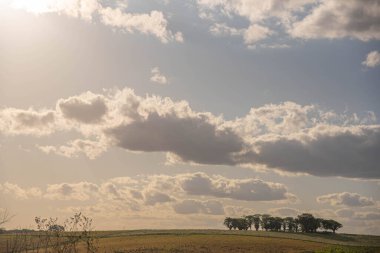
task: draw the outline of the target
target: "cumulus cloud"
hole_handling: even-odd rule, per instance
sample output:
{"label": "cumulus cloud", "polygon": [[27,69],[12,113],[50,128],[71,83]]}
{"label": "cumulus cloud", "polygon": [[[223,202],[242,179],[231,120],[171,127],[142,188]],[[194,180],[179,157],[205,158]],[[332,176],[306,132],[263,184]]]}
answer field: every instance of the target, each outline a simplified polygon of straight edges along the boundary
{"label": "cumulus cloud", "polygon": [[244,31],[244,42],[249,45],[255,44],[257,42],[266,38],[272,33],[271,30],[266,27],[255,24],[251,25]]}
{"label": "cumulus cloud", "polygon": [[210,31],[213,35],[218,36],[240,36],[244,39],[244,43],[249,46],[253,46],[258,42],[265,39],[270,36],[273,32],[268,28],[257,24],[253,24],[251,25],[247,28],[240,28],[231,27],[227,25],[224,23],[215,23],[210,27]]}
{"label": "cumulus cloud", "polygon": [[75,139],[77,140],[69,141],[67,145],[53,146],[49,145],[47,146],[43,146],[37,145],[38,149],[47,154],[51,154],[51,153],[62,156],[70,158],[78,157],[81,154],[83,154],[90,159],[94,159],[98,157],[101,153],[105,152],[107,148],[107,144],[100,141],[85,140],[79,139]]}
{"label": "cumulus cloud", "polygon": [[168,22],[163,13],[159,11],[154,10],[149,13],[130,13],[124,11],[129,7],[126,5],[117,5],[113,8],[106,6],[104,2],[97,0],[38,0],[38,4],[36,1],[20,0],[14,0],[10,2],[13,8],[26,10],[26,11],[37,14],[52,13],[63,14],[68,16],[82,19],[89,22],[94,21],[94,17],[99,17],[99,20],[105,25],[123,30],[130,33],[138,32],[155,36],[162,42],[165,43],[172,41],[183,42],[183,36],[181,32],[174,33],[168,29]]}
{"label": "cumulus cloud", "polygon": [[368,54],[366,58],[361,64],[367,67],[373,68],[379,65],[380,63],[380,53],[377,51],[373,51],[369,53]]}
{"label": "cumulus cloud", "polygon": [[380,40],[380,6],[378,0],[359,1],[351,0],[343,1],[323,0],[318,6],[314,8],[310,14],[300,21],[294,23],[289,33],[293,36],[307,39],[316,38],[323,38],[334,39],[348,37],[366,41],[373,39]]}
{"label": "cumulus cloud", "polygon": [[158,203],[164,203],[173,201],[174,199],[172,198],[167,194],[161,192],[155,191],[148,191],[144,193],[145,204],[150,205],[155,205]]}
{"label": "cumulus cloud", "polygon": [[216,200],[212,200],[202,201],[190,199],[186,199],[179,202],[173,205],[173,208],[176,213],[181,214],[204,214],[219,215],[223,215],[224,213],[224,208],[221,202],[220,202]]}
{"label": "cumulus cloud", "polygon": [[116,9],[108,7],[100,10],[101,18],[103,23],[110,26],[120,28],[126,31],[133,33],[134,31],[138,31],[145,34],[151,34],[159,38],[161,42],[166,43],[170,41],[174,41],[183,42],[183,38],[182,33],[178,32],[174,34],[167,29],[168,22],[164,16],[162,12],[156,11],[152,11],[148,14],[135,14],[125,13],[120,9]]}
{"label": "cumulus cloud", "polygon": [[[204,173],[199,172],[197,173],[178,174],[173,176],[165,175],[158,175],[140,176],[132,178],[126,177],[113,178],[99,184],[88,182],[66,183],[48,185],[45,190],[39,190],[41,196],[48,199],[57,200],[88,200],[92,198],[101,198],[109,200],[128,200],[151,206],[170,202],[174,202],[178,199],[183,199],[184,196],[203,197],[211,196],[215,198],[228,198],[233,200],[254,201],[271,201],[291,199],[295,196],[288,192],[286,186],[278,183],[267,182],[257,179],[230,179],[220,176],[209,176]],[[36,196],[26,192],[36,192],[36,188],[24,189],[14,184],[7,183],[1,186],[0,190],[5,193],[18,192],[17,196],[23,196],[23,198]]]}
{"label": "cumulus cloud", "polygon": [[155,152],[170,152],[174,153],[180,157],[182,161],[199,163],[200,164],[235,164],[233,159],[234,153],[242,150],[243,143],[239,136],[238,136],[228,129],[218,130],[216,125],[210,122],[205,114],[193,117],[186,117],[182,118],[175,114],[163,115],[161,116],[156,113],[152,113],[145,119],[136,121],[130,124],[124,124],[107,130],[106,134],[114,140],[117,146],[130,150],[136,151]]}
{"label": "cumulus cloud", "polygon": [[180,179],[180,183],[181,187],[187,194],[196,195],[212,196],[216,197],[229,198],[237,200],[254,201],[268,201],[289,199],[293,201],[294,199],[294,195],[290,194],[285,186],[278,183],[266,182],[259,179],[230,179],[220,176],[209,177],[209,176],[203,173],[195,173],[193,174],[184,174]]}
{"label": "cumulus cloud", "polygon": [[27,188],[23,188],[16,184],[6,182],[2,184],[0,184],[0,192],[10,195],[18,199],[38,198],[42,196],[42,192],[41,192],[40,188],[36,187]]}
{"label": "cumulus cloud", "polygon": [[267,25],[271,20],[276,19],[280,25],[281,24],[280,28],[289,27],[291,23],[296,20],[296,13],[303,11],[307,5],[313,2],[313,0],[285,1],[275,0],[268,1],[246,0],[238,0],[234,1],[222,0],[197,0],[199,11],[201,17],[212,17],[212,19],[218,19],[221,15],[232,19],[236,16],[246,18],[249,22],[248,27],[239,29],[227,26],[223,23],[218,23],[211,26],[210,31],[213,35],[234,36],[242,36],[244,42],[249,48],[253,48],[262,40],[275,34]]}
{"label": "cumulus cloud", "polygon": [[371,113],[362,118],[355,114],[351,115],[347,114],[339,115],[330,111],[324,111],[315,106],[302,106],[288,102],[280,105],[268,105],[258,108],[253,108],[247,116],[235,121],[233,127],[238,130],[253,147],[254,152],[248,153],[240,158],[252,164],[261,164],[270,168],[276,168],[282,172],[305,173],[320,176],[334,176],[366,178],[379,178],[377,153],[380,149],[380,126],[373,124],[377,118]]}
{"label": "cumulus cloud", "polygon": [[57,102],[57,106],[65,118],[87,124],[95,123],[99,123],[102,119],[103,116],[107,113],[107,109],[106,102],[103,96],[98,96],[89,92],[76,97],[71,97],[67,99],[62,99]]}
{"label": "cumulus cloud", "polygon": [[4,133],[12,135],[35,135],[39,136],[44,135],[48,135],[54,131],[55,124],[56,119],[55,112],[51,110],[41,110],[37,111],[31,108],[27,110],[18,109],[14,108],[7,108],[0,111],[0,133]]}
{"label": "cumulus cloud", "polygon": [[151,152],[170,152],[176,154],[183,162],[192,162],[202,164],[236,164],[234,157],[238,153],[243,152],[244,143],[242,139],[229,128],[225,128],[219,123],[220,119],[209,113],[204,113],[194,112],[186,101],[175,102],[168,98],[150,97],[143,99],[133,94],[128,94],[135,98],[132,103],[124,103],[121,107],[123,112],[125,112],[129,118],[134,118],[133,121],[123,122],[108,128],[104,131],[106,135],[113,140],[114,144],[127,150]]}
{"label": "cumulus cloud", "polygon": [[154,67],[151,71],[152,76],[151,76],[150,80],[153,82],[160,84],[167,84],[168,82],[167,77],[163,75],[158,67]]}
{"label": "cumulus cloud", "polygon": [[99,187],[95,184],[87,182],[80,182],[78,183],[74,183],[68,184],[70,183],[52,184],[47,186],[46,191],[44,195],[45,198],[53,200],[81,200],[81,201],[90,199],[91,196],[95,196],[99,191]]}
{"label": "cumulus cloud", "polygon": [[341,193],[335,193],[324,195],[317,197],[317,202],[322,203],[327,203],[334,206],[338,205],[342,205],[350,207],[358,207],[371,206],[375,205],[375,202],[370,198],[361,195],[357,193],[343,192]]}
{"label": "cumulus cloud", "polygon": [[293,102],[266,105],[251,109],[247,115],[229,121],[212,113],[194,111],[186,101],[175,101],[171,99],[148,95],[144,97],[138,96],[131,89],[105,91],[101,94],[86,93],[57,101],[55,110],[21,110],[13,108],[0,109],[0,132],[6,135],[25,134],[34,135],[51,134],[61,130],[78,132],[84,137],[69,141],[63,145],[37,145],[44,153],[52,153],[72,158],[83,154],[93,160],[111,147],[118,147],[129,151],[150,152],[166,152],[168,164],[178,163],[228,165],[237,165],[263,169],[271,169],[283,173],[305,173],[318,176],[338,176],[352,178],[379,178],[380,127],[373,111],[363,115],[346,113],[340,114],[322,109],[315,105],[300,105]]}
{"label": "cumulus cloud", "polygon": [[[251,48],[267,37],[271,37],[276,40],[275,36],[278,32],[286,34],[291,38],[316,39],[325,38],[332,39],[347,38],[353,38],[365,41],[373,39],[377,40],[380,39],[379,25],[380,9],[378,0],[373,0],[361,2],[353,0],[345,1],[324,0],[320,1],[312,0],[287,1],[277,0],[264,1],[250,0],[238,0],[234,1],[222,0],[198,0],[199,16],[205,18],[212,20],[210,31],[213,35],[235,36],[243,34],[244,42]],[[231,21],[236,17],[241,17],[247,20],[249,23],[248,27],[239,29],[230,27],[218,21],[226,17]],[[274,20],[276,23],[276,32],[271,31],[269,27]]]}
{"label": "cumulus cloud", "polygon": [[296,136],[275,136],[260,140],[256,142],[257,153],[252,155],[253,160],[266,166],[288,172],[301,173],[306,173],[319,176],[335,176],[365,178],[380,178],[380,173],[377,154],[380,150],[380,126],[374,126],[340,127],[321,126],[312,129],[305,134],[301,134]]}
{"label": "cumulus cloud", "polygon": [[213,35],[218,36],[240,36],[244,34],[244,29],[240,29],[232,27],[229,26],[224,23],[215,23],[210,27],[210,31]]}

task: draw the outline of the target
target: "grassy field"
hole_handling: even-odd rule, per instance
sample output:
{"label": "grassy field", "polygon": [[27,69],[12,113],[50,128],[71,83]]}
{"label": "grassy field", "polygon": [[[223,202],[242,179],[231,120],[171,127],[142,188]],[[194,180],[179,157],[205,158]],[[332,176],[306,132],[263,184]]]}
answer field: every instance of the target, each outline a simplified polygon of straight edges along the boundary
{"label": "grassy field", "polygon": [[[375,253],[380,252],[380,237],[376,236],[337,234],[310,234],[255,231],[234,231],[212,230],[136,230],[132,231],[98,231],[94,233],[98,240],[99,252],[121,253],[156,252],[163,252],[178,253],[182,252],[201,253],[211,252],[222,253],[240,252],[285,253],[290,252],[294,253],[298,252],[309,253],[315,252],[326,253]],[[4,244],[9,235],[0,235],[0,246]]]}

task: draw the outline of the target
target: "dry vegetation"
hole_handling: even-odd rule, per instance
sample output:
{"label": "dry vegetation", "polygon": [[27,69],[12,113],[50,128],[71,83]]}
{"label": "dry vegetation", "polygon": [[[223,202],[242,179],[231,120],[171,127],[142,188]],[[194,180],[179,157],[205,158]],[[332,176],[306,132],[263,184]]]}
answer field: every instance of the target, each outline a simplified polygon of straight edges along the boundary
{"label": "dry vegetation", "polygon": [[[138,230],[136,231],[113,231],[95,232],[94,237],[98,238],[97,243],[97,252],[119,253],[168,252],[172,253],[189,252],[193,253],[212,252],[222,253],[227,252],[257,252],[264,253],[269,252],[278,253],[297,252],[308,253],[373,253],[380,252],[380,237],[374,236],[366,236],[337,234],[336,236],[319,234],[308,235],[277,232],[272,232],[206,230]],[[0,235],[0,252],[7,252],[4,247],[6,242],[16,235]],[[69,251],[83,253],[88,252],[84,241],[77,245],[77,251]],[[39,236],[28,234],[29,240],[36,240]],[[48,252],[57,252],[52,248]],[[17,252],[37,252],[37,251],[23,251]],[[40,249],[39,252],[45,252]]]}

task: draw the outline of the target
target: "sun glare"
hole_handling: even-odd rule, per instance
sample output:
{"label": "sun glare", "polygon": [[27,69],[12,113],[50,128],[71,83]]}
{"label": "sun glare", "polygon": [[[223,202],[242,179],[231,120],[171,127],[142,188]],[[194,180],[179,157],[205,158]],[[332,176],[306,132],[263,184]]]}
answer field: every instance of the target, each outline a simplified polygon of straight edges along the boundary
{"label": "sun glare", "polygon": [[11,7],[15,8],[16,9],[20,9],[37,14],[42,13],[50,12],[56,1],[52,0],[15,0],[11,2]]}

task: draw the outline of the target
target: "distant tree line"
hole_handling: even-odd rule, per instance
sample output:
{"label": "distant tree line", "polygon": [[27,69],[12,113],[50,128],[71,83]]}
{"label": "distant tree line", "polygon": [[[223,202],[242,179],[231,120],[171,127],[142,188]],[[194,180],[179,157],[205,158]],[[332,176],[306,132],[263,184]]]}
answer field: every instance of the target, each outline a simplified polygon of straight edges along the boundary
{"label": "distant tree line", "polygon": [[307,213],[303,213],[295,218],[293,217],[287,217],[283,218],[279,217],[274,217],[270,215],[266,214],[262,214],[248,215],[241,218],[236,218],[226,217],[224,221],[224,225],[230,230],[235,229],[242,230],[246,230],[254,228],[257,232],[261,227],[261,230],[270,231],[298,232],[313,233],[320,229],[327,231],[331,230],[334,234],[336,230],[342,227],[342,224],[334,220],[330,219],[326,220],[327,219],[317,218],[311,214]]}

